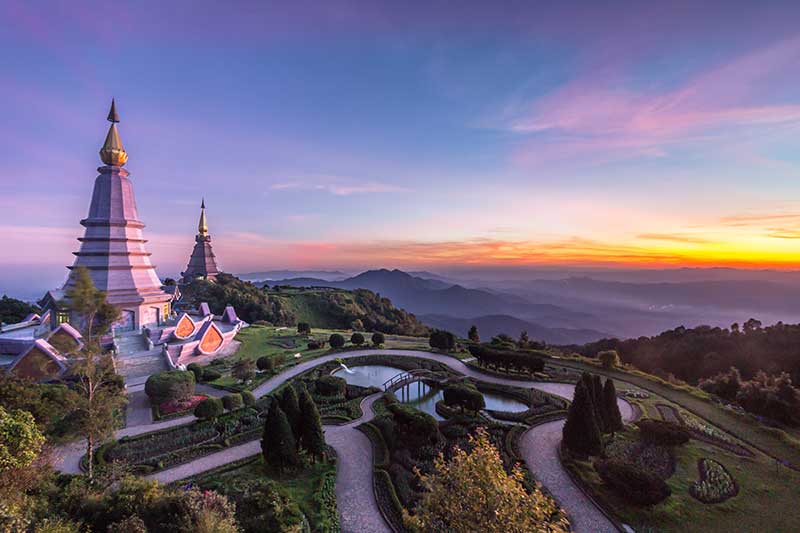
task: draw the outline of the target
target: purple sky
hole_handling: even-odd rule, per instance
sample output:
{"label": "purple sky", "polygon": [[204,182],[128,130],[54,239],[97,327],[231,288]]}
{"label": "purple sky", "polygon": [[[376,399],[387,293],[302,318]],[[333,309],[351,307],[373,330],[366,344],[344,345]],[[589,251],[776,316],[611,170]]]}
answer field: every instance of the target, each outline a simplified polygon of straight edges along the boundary
{"label": "purple sky", "polygon": [[200,198],[205,195],[213,241],[223,269],[236,272],[274,268],[444,268],[454,265],[594,265],[655,266],[710,265],[800,267],[800,10],[798,2],[594,2],[539,5],[534,2],[135,2],[5,2],[0,3],[0,219],[5,251],[0,258],[0,292],[19,292],[19,286],[53,287],[62,281],[87,210],[110,99],[116,97],[122,121],[120,129],[150,249],[162,275],[179,273],[190,254]]}

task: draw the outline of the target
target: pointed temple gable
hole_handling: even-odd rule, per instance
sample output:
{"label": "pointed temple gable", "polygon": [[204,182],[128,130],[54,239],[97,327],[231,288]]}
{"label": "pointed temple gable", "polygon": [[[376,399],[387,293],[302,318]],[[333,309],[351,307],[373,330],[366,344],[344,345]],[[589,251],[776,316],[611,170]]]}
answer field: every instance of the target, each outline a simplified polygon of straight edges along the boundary
{"label": "pointed temple gable", "polygon": [[195,238],[195,244],[187,266],[186,271],[182,273],[182,283],[188,284],[197,279],[201,279],[209,281],[214,281],[219,273],[216,262],[216,258],[211,246],[211,237],[209,234],[205,211],[204,198],[201,203],[201,212],[198,224],[198,232]]}
{"label": "pointed temple gable", "polygon": [[196,325],[189,315],[187,313],[183,313],[176,324],[175,329],[173,333],[174,337],[181,340],[186,339],[193,335],[196,329]]}
{"label": "pointed temple gable", "polygon": [[62,356],[46,341],[42,339],[37,339],[22,353],[18,356],[9,368],[9,372],[14,375],[38,381],[39,380],[54,378],[60,376],[67,368],[67,364],[66,359]]}
{"label": "pointed temple gable", "polygon": [[[105,166],[99,166],[88,215],[81,223],[85,228],[79,251],[74,253],[76,258],[70,270],[80,267],[87,268],[96,287],[106,292],[110,303],[120,308],[121,320],[113,326],[115,331],[137,330],[146,325],[162,323],[170,314],[170,304],[172,297],[161,289],[161,282],[147,252],[142,231],[145,226],[139,219],[133,188],[128,171],[123,168],[129,157],[122,144],[117,127],[119,117],[113,100],[108,117],[111,125],[99,154]],[[72,272],[62,290],[69,288],[74,282]]]}
{"label": "pointed temple gable", "polygon": [[213,354],[218,351],[223,345],[225,339],[222,332],[213,320],[208,320],[202,326],[195,337],[195,340],[199,340],[199,343],[197,347],[198,352],[203,355]]}

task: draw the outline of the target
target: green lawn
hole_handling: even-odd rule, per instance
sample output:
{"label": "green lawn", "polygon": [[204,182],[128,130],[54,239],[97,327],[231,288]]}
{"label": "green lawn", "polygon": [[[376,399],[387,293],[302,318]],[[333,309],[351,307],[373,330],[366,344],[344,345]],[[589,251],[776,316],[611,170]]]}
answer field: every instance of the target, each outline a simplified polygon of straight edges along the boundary
{"label": "green lawn", "polygon": [[[760,453],[754,458],[742,458],[715,446],[693,440],[676,450],[676,471],[667,481],[673,494],[663,502],[655,506],[641,507],[627,504],[604,486],[590,463],[581,461],[573,463],[582,477],[599,494],[605,505],[615,516],[638,531],[686,531],[723,532],[739,531],[758,532],[783,532],[800,531],[800,510],[797,505],[800,500],[800,473],[781,467],[776,472],[775,461]],[[698,477],[697,462],[699,458],[710,458],[722,463],[739,484],[740,490],[738,495],[724,502],[716,504],[705,504],[692,497],[687,490]],[[635,431],[628,430],[627,435],[632,435]]]}

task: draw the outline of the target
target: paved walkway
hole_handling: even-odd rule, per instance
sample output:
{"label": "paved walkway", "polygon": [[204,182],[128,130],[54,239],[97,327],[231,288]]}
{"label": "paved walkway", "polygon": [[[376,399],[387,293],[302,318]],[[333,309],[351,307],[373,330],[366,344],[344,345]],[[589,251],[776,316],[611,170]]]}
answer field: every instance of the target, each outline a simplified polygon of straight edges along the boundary
{"label": "paved walkway", "polygon": [[[565,422],[563,419],[542,424],[532,428],[521,436],[519,447],[527,467],[538,481],[547,488],[562,508],[566,510],[575,533],[614,533],[619,531],[614,525],[572,481],[560,461],[558,449],[562,439],[562,429]],[[627,401],[618,398],[619,408],[624,420],[629,421],[634,418],[634,411]]]}
{"label": "paved walkway", "polygon": [[195,475],[242,459],[256,455],[261,453],[261,444],[260,440],[254,440],[240,445],[228,448],[216,453],[205,456],[188,463],[164,470],[148,476],[148,478],[155,479],[163,483],[169,483]]}
{"label": "paved walkway", "polygon": [[375,394],[364,399],[361,404],[363,416],[357,420],[344,425],[334,426],[325,426],[326,442],[337,451],[337,466],[336,489],[337,503],[343,533],[392,533],[380,512],[373,487],[373,451],[371,442],[368,437],[355,427],[375,417],[372,405],[382,394]]}

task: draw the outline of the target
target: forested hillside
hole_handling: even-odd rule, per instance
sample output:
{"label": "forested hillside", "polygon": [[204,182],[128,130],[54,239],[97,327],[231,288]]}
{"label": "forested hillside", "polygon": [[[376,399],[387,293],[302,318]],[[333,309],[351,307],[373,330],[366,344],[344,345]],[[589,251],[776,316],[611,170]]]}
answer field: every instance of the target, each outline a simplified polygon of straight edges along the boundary
{"label": "forested hillside", "polygon": [[228,274],[221,274],[215,283],[196,281],[183,290],[184,298],[193,305],[206,301],[215,313],[220,313],[226,304],[233,305],[241,318],[249,322],[265,321],[275,325],[293,326],[300,322],[306,322],[317,328],[347,329],[352,327],[355,321],[360,321],[364,329],[393,334],[426,335],[429,329],[418,321],[414,315],[394,306],[389,299],[383,298],[368,290],[310,289],[287,287],[261,288]]}

